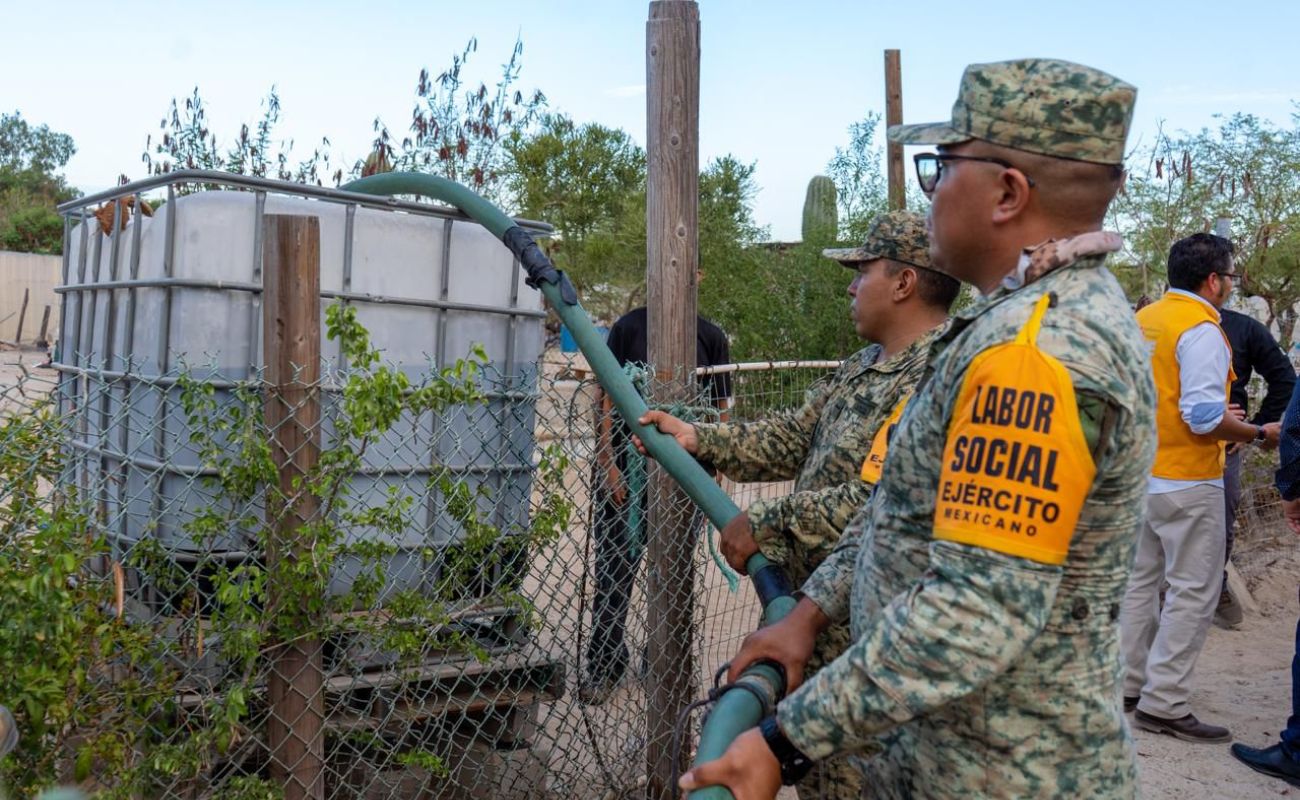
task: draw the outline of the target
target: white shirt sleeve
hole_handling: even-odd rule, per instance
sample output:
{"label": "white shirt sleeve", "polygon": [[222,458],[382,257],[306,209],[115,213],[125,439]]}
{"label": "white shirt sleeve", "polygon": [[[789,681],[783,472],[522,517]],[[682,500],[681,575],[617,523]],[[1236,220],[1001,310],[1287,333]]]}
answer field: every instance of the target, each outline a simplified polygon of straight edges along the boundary
{"label": "white shirt sleeve", "polygon": [[1225,389],[1230,366],[1231,355],[1220,328],[1211,322],[1203,322],[1186,331],[1180,338],[1176,347],[1176,357],[1179,364],[1181,393],[1180,400],[1181,416],[1194,434],[1207,434],[1218,426],[1226,412],[1228,399]]}

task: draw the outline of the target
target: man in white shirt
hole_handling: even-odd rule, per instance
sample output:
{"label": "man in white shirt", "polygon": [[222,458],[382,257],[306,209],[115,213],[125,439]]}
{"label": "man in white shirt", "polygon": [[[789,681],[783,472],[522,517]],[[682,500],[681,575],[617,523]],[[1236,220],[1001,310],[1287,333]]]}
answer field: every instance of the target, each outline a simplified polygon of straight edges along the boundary
{"label": "man in white shirt", "polygon": [[[1226,728],[1201,722],[1189,711],[1190,678],[1217,605],[1224,554],[1224,523],[1223,483],[1225,442],[1256,442],[1268,447],[1277,446],[1279,424],[1253,425],[1228,412],[1228,391],[1233,377],[1230,345],[1220,325],[1219,309],[1227,300],[1237,279],[1230,240],[1202,232],[1176,242],[1171,249],[1168,266],[1169,293],[1137,313],[1139,322],[1152,347],[1152,365],[1157,391],[1157,453],[1148,487],[1147,520],[1138,536],[1134,566],[1121,615],[1125,709],[1134,711],[1137,727],[1197,742],[1227,742],[1232,736]],[[1161,610],[1158,591],[1165,580],[1170,584]]]}

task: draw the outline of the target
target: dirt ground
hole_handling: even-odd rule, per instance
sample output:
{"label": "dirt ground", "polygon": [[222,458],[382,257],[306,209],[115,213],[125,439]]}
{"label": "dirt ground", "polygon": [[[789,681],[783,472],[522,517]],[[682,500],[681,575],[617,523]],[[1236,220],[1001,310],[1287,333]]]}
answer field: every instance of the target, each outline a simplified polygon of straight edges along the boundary
{"label": "dirt ground", "polygon": [[[1212,627],[1194,677],[1193,710],[1200,718],[1229,727],[1238,742],[1260,747],[1274,744],[1291,708],[1291,665],[1298,616],[1297,589],[1300,584],[1300,539],[1282,530],[1273,510],[1238,547],[1232,559],[1248,583],[1257,611],[1249,612],[1240,630],[1230,631]],[[1300,797],[1300,789],[1254,772],[1229,755],[1229,745],[1200,745],[1183,742],[1166,736],[1135,730],[1144,797],[1183,799]]]}
{"label": "dirt ground", "polygon": [[34,402],[48,394],[57,379],[57,374],[54,370],[41,367],[48,359],[47,352],[29,349],[19,350],[5,348],[0,350],[0,412],[10,412],[18,408],[27,408]]}

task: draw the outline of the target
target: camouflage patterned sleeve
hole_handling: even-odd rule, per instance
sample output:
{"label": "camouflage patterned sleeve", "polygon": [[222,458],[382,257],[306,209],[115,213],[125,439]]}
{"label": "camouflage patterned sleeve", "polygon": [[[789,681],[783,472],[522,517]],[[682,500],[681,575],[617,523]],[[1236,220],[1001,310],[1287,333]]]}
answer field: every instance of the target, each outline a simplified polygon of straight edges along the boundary
{"label": "camouflage patterned sleeve", "polygon": [[809,577],[800,589],[800,594],[815,603],[833,624],[848,620],[855,565],[868,510],[864,505],[845,528],[834,549]]}
{"label": "camouflage patterned sleeve", "polygon": [[817,759],[865,746],[883,732],[975,692],[1004,671],[1042,631],[1055,598],[1062,569],[981,548],[941,541],[931,544],[930,568],[916,587],[896,597],[882,613],[875,615],[847,651],[820,671],[777,707],[781,729],[805,754]]}
{"label": "camouflage patterned sleeve", "polygon": [[698,443],[696,458],[710,464],[734,481],[741,482],[788,480],[796,477],[807,455],[817,423],[830,391],[830,384],[825,384],[811,391],[800,408],[791,412],[775,415],[762,421],[745,423],[696,424]]}
{"label": "camouflage patterned sleeve", "polygon": [[799,491],[777,498],[755,501],[747,509],[755,540],[762,547],[765,543],[781,540],[798,540],[811,550],[829,551],[839,539],[843,530],[870,498],[873,484],[855,479],[818,490]]}

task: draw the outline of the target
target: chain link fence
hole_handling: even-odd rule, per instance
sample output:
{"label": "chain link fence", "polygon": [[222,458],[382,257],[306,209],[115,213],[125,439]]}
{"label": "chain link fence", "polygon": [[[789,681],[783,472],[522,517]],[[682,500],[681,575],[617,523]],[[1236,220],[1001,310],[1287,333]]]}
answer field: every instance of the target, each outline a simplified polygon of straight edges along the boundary
{"label": "chain link fence", "polygon": [[[265,422],[271,388],[257,380],[235,384],[210,371],[191,370],[164,381],[129,380],[109,372],[7,365],[0,400],[1,605],[6,620],[1,682],[23,730],[19,751],[4,763],[5,784],[20,795],[55,781],[107,797],[282,797],[296,784],[304,796],[384,798],[640,797],[645,793],[649,671],[677,669],[646,649],[648,623],[658,611],[641,552],[601,554],[603,477],[596,462],[601,414],[596,384],[553,359],[511,405],[484,388],[499,383],[489,374],[413,378],[405,398],[442,382],[471,388],[425,420],[424,433],[400,425],[344,443],[339,428],[353,421],[341,376],[328,376],[301,396],[320,399],[320,445],[315,471],[281,487],[281,467],[296,452],[275,453],[282,436]],[[732,593],[697,519],[693,563],[692,685],[700,696],[760,617],[748,587]],[[794,407],[833,364],[733,367],[731,420],[744,421]],[[1266,557],[1286,535],[1270,480],[1273,455],[1253,452],[1246,457],[1236,558],[1249,562]],[[594,696],[583,687],[617,627],[625,660],[615,682]],[[735,484],[720,478],[739,506],[788,491],[787,484]],[[133,414],[112,400],[127,394],[158,397],[157,413]],[[529,452],[514,451],[478,431],[524,430]],[[276,570],[273,547],[301,550],[293,568]],[[522,471],[473,469],[485,450],[496,467],[520,459]],[[620,584],[626,604],[600,596],[602,579]],[[455,474],[415,469],[435,456]],[[315,498],[315,517],[296,519],[306,496]],[[168,431],[162,459],[144,455]],[[601,607],[615,606],[615,623],[600,624]],[[345,469],[352,479],[347,489],[329,483]],[[465,414],[483,414],[474,425],[455,421]]]}
{"label": "chain link fence", "polygon": [[[5,699],[17,711],[23,743],[5,764],[6,784],[18,793],[57,781],[108,797],[627,797],[643,795],[647,772],[647,681],[650,671],[680,669],[647,650],[647,620],[657,613],[633,519],[611,518],[596,455],[600,423],[597,385],[558,362],[539,364],[531,379],[517,384],[462,364],[409,377],[409,384],[391,392],[394,372],[378,363],[361,375],[327,374],[314,385],[229,380],[219,369],[191,367],[159,380],[133,375],[131,369],[9,367],[2,394],[0,519],[5,535],[0,576],[7,623]],[[693,686],[700,692],[759,619],[759,608],[746,586],[732,592],[710,548],[711,532],[697,518],[678,534],[693,536]],[[834,364],[736,369],[731,419],[746,420],[798,405],[808,387]],[[739,505],[789,490],[782,484],[733,484],[722,480]],[[585,687],[617,648],[622,664],[607,686]],[[293,430],[311,405],[319,409],[316,430]],[[388,391],[389,408],[365,406]]]}
{"label": "chain link fence", "polygon": [[[1285,521],[1281,498],[1273,480],[1278,461],[1277,451],[1263,451],[1252,446],[1244,448],[1241,465],[1241,499],[1237,510],[1235,534],[1229,559],[1241,577],[1245,587],[1254,597],[1248,598],[1249,611],[1263,610],[1267,613],[1279,607],[1289,607],[1289,599],[1294,596],[1294,576],[1300,568],[1293,545],[1295,537]],[[1252,393],[1252,409],[1264,392]]]}

